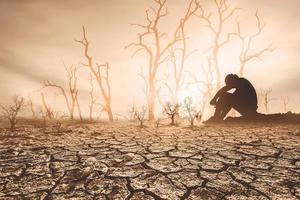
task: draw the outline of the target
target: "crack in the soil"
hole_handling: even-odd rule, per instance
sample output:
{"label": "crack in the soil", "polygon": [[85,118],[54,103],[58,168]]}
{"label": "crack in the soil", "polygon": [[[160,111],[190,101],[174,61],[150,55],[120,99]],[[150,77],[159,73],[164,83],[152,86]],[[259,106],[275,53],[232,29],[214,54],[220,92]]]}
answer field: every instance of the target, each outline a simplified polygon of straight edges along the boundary
{"label": "crack in the soil", "polygon": [[258,197],[268,199],[300,199],[300,138],[291,133],[299,131],[299,127],[278,128],[266,127],[229,127],[212,127],[206,126],[192,130],[180,127],[149,127],[142,129],[123,125],[115,126],[111,125],[99,126],[87,125],[83,127],[70,127],[63,132],[58,132],[57,128],[47,127],[47,134],[34,128],[18,133],[13,136],[4,136],[8,132],[4,129],[0,129],[0,199],[12,198],[23,199],[33,199],[37,198],[47,200],[58,198],[65,199],[71,198],[98,199],[178,199],[218,199]]}

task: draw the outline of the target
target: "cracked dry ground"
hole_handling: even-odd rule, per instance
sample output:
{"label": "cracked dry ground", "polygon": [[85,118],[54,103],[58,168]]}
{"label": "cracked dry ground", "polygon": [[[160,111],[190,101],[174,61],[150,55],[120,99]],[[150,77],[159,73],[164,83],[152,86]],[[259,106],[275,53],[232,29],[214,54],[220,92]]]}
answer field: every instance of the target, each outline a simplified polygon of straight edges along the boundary
{"label": "cracked dry ground", "polygon": [[60,133],[49,130],[45,133],[36,128],[29,128],[10,136],[2,130],[0,141],[0,199],[134,199],[139,200],[148,199],[300,199],[300,126],[288,126],[266,127],[254,126],[248,127],[202,126],[194,130],[182,127],[151,127],[140,129],[131,124],[122,123],[108,124],[86,125],[82,127],[71,126]]}

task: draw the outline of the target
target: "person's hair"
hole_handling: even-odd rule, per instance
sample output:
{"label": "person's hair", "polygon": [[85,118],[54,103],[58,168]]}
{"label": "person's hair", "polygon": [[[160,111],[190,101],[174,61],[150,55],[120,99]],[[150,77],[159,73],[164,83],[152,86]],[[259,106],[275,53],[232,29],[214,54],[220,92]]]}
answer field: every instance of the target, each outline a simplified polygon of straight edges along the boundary
{"label": "person's hair", "polygon": [[226,85],[230,85],[234,84],[235,80],[237,80],[239,78],[238,75],[234,74],[229,74],[225,77],[225,81]]}

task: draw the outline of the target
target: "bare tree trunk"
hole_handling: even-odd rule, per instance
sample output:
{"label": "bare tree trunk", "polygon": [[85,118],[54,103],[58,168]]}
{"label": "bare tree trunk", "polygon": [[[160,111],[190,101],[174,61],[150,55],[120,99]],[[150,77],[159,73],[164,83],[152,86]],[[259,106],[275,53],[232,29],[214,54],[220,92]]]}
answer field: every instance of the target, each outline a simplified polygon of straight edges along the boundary
{"label": "bare tree trunk", "polygon": [[[97,82],[101,92],[101,94],[105,102],[105,107],[104,109],[107,113],[109,121],[113,121],[113,113],[111,107],[111,89],[109,77],[109,63],[107,62],[103,64],[99,65],[94,63],[92,58],[89,53],[89,46],[90,44],[87,38],[86,33],[85,27],[83,25],[83,39],[81,40],[74,40],[79,43],[83,45],[84,51],[84,55],[87,61],[87,63],[82,63],[82,64],[90,69],[92,75],[93,75]],[[104,75],[102,75],[102,71],[101,68],[104,68]]]}
{"label": "bare tree trunk", "polygon": [[111,109],[111,106],[110,101],[109,99],[106,103],[105,107],[105,111],[107,112],[108,117],[110,121],[113,121],[113,113]]}
{"label": "bare tree trunk", "polygon": [[[67,73],[68,81],[68,89],[66,89],[63,87],[59,85],[51,83],[50,81],[45,81],[44,85],[45,89],[46,87],[50,87],[58,89],[63,96],[65,100],[66,104],[66,106],[69,112],[70,118],[72,121],[74,118],[74,112],[76,104],[77,96],[78,92],[77,85],[77,78],[78,80],[77,73],[77,68],[72,66],[68,67],[65,66],[65,63],[64,66]],[[67,93],[68,91],[68,95]]]}
{"label": "bare tree trunk", "polygon": [[[171,61],[173,65],[173,76],[175,84],[175,88],[173,100],[174,105],[179,103],[179,97],[180,91],[184,80],[184,70],[186,66],[186,62],[190,54],[187,53],[187,47],[186,28],[186,24],[197,11],[201,8],[200,3],[196,0],[190,0],[188,7],[185,14],[180,20],[180,24],[178,28],[176,30],[174,34],[176,35],[177,34],[180,39],[180,40],[176,46],[175,50],[169,50],[169,51],[171,55]],[[179,65],[177,68],[177,57],[179,57]],[[174,51],[179,51],[179,55],[177,56],[176,52]]]}
{"label": "bare tree trunk", "polygon": [[44,94],[42,92],[41,95],[42,104],[45,110],[45,115],[47,118],[52,119],[54,118],[54,114],[52,109],[47,105]]}
{"label": "bare tree trunk", "polygon": [[217,83],[216,88],[218,91],[221,87],[221,73],[219,64],[218,60],[220,59],[218,58],[219,52],[218,48],[215,48],[213,52],[213,58],[214,66],[216,74]]}
{"label": "bare tree trunk", "polygon": [[283,103],[283,107],[284,113],[286,113],[288,109],[289,99],[289,97],[285,97],[282,101]]}
{"label": "bare tree trunk", "polygon": [[30,109],[32,114],[32,118],[36,118],[36,113],[34,109],[32,100],[30,98],[29,102],[30,100]]}
{"label": "bare tree trunk", "polygon": [[89,112],[89,120],[92,121],[93,121],[93,112],[94,104],[95,104],[97,100],[98,99],[94,97],[94,87],[93,80],[93,76],[90,72],[90,83],[91,89],[89,93],[90,97]]}
{"label": "bare tree trunk", "polygon": [[212,47],[212,54],[216,76],[217,81],[216,90],[220,89],[221,85],[222,74],[221,73],[221,67],[219,63],[219,50],[230,41],[231,36],[235,34],[233,33],[228,33],[226,39],[222,41],[221,40],[220,38],[222,37],[224,30],[224,25],[229,19],[233,17],[234,13],[239,9],[237,8],[233,8],[228,4],[227,0],[215,0],[213,1],[217,11],[216,19],[214,21],[211,17],[213,13],[206,13],[202,7],[201,8],[201,12],[199,16],[201,18],[207,23],[207,26],[211,31],[213,35],[214,39],[214,43]]}
{"label": "bare tree trunk", "polygon": [[245,62],[241,62],[239,73],[239,74],[242,78],[244,75]]}
{"label": "bare tree trunk", "polygon": [[16,126],[16,122],[14,120],[10,119],[9,119],[11,127],[9,128],[13,131],[15,131]]}
{"label": "bare tree trunk", "polygon": [[270,94],[272,93],[272,89],[268,89],[264,91],[262,89],[261,91],[261,95],[263,99],[263,103],[265,110],[266,113],[269,113],[269,103],[274,100],[275,100],[274,98],[270,98]]}
{"label": "bare tree trunk", "polygon": [[149,79],[149,88],[148,105],[148,119],[149,121],[153,121],[155,118],[155,113],[154,115],[155,107],[156,91],[155,81],[153,79]]}
{"label": "bare tree trunk", "polygon": [[89,120],[92,121],[93,121],[93,106],[90,106],[89,111]]}
{"label": "bare tree trunk", "polygon": [[204,80],[199,80],[194,74],[194,84],[198,84],[203,85],[205,89],[203,90],[199,87],[200,92],[201,90],[202,101],[202,103],[201,108],[202,106],[201,112],[202,110],[202,116],[203,116],[206,110],[206,108],[209,108],[210,114],[212,114],[212,110],[210,106],[207,106],[207,105],[210,100],[212,96],[213,90],[213,79],[214,81],[213,72],[214,72],[212,68],[213,68],[213,60],[211,57],[207,57],[207,65],[201,65],[202,74],[204,74],[205,75]]}
{"label": "bare tree trunk", "polygon": [[78,99],[77,94],[76,96],[76,102],[79,116],[80,118],[81,123],[83,120],[81,109]]}
{"label": "bare tree trunk", "polygon": [[70,119],[73,120],[74,118],[74,110],[69,111],[70,113]]}
{"label": "bare tree trunk", "polygon": [[[166,4],[166,0],[154,0],[154,2],[157,7],[146,10],[146,25],[142,24],[131,24],[143,29],[144,31],[138,34],[138,42],[134,42],[126,46],[126,48],[133,46],[137,48],[133,55],[142,50],[146,52],[149,60],[148,71],[148,81],[147,83],[149,88],[148,93],[147,101],[148,105],[148,120],[152,122],[155,118],[155,101],[158,93],[156,83],[157,72],[159,67],[167,58],[166,54],[169,49],[176,43],[183,39],[179,37],[180,29],[183,23],[180,21],[174,32],[173,37],[167,42],[163,41],[162,37],[166,35],[166,33],[160,31],[158,26],[162,18],[168,15],[168,8]],[[191,0],[197,6],[195,7],[199,7],[199,2],[196,0]],[[152,42],[146,42],[146,38],[152,37]]]}

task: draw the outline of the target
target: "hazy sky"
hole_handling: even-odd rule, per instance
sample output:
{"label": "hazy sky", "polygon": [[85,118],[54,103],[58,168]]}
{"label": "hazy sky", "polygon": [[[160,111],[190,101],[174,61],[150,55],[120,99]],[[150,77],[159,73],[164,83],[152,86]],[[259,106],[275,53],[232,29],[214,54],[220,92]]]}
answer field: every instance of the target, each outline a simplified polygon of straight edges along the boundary
{"label": "hazy sky", "polygon": [[[125,45],[136,40],[136,35],[139,30],[129,24],[144,21],[144,9],[153,4],[151,0],[26,0],[0,0],[0,23],[1,29],[0,46],[0,102],[7,102],[14,94],[20,94],[26,97],[30,96],[36,104],[40,104],[40,89],[45,79],[64,85],[65,81],[64,71],[62,60],[66,63],[75,65],[83,61],[82,50],[74,40],[81,38],[82,25],[85,25],[91,45],[91,54],[100,63],[107,61],[111,64],[111,80],[113,96],[113,111],[121,113],[125,113],[133,101],[138,101],[141,105],[144,98],[143,89],[143,82],[138,75],[140,68],[144,63],[144,57],[141,53],[136,57],[132,58],[133,49],[124,49]],[[290,100],[289,108],[300,113],[300,93],[300,58],[300,0],[232,0],[230,4],[241,8],[239,16],[247,31],[253,31],[254,14],[257,8],[267,26],[256,45],[273,43],[276,48],[274,52],[263,56],[263,61],[255,61],[250,63],[245,72],[245,76],[254,83],[258,92],[260,88],[272,88],[274,100],[272,112],[282,111],[281,99],[289,95]],[[194,18],[188,28],[188,33],[191,37],[189,49],[205,49],[207,41],[206,35],[207,31],[200,19]],[[170,16],[165,19],[167,23],[161,25],[170,28],[175,24],[186,8],[187,0],[168,0]],[[234,53],[238,45],[233,42],[224,51],[223,73],[236,72],[235,61],[238,57]],[[80,100],[84,110],[87,109],[89,85],[87,79],[87,69],[81,68],[80,93]],[[200,67],[203,57],[200,50],[198,54],[194,54],[189,63],[187,70],[202,77]],[[64,103],[59,97],[55,98],[52,90],[44,91],[49,99],[49,103],[59,107]],[[185,87],[183,94],[198,96],[195,89]],[[210,6],[211,0],[201,1]]]}

